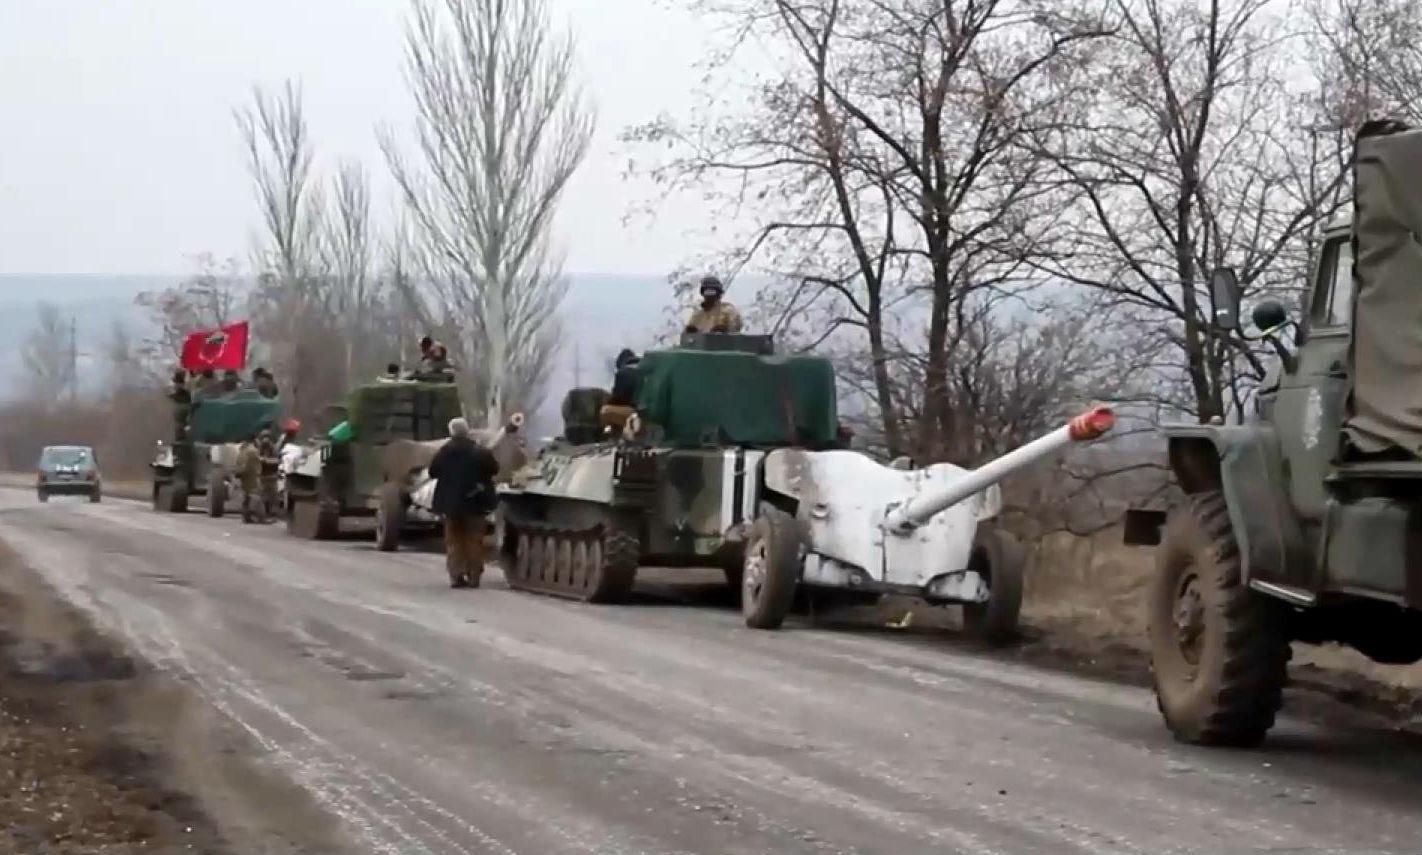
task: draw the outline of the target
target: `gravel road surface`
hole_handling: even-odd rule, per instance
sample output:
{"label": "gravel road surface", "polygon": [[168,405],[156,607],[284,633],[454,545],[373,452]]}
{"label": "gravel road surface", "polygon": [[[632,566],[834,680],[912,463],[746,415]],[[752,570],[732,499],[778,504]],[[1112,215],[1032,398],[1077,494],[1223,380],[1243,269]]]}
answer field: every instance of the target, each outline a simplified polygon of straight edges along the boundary
{"label": "gravel road surface", "polygon": [[635,605],[599,608],[509,592],[493,569],[479,591],[448,590],[439,554],[377,552],[367,540],[317,544],[290,539],[279,526],[245,526],[237,520],[157,514],[139,502],[36,501],[26,490],[0,489],[0,537],[63,594],[142,656],[193,686],[263,764],[301,785],[334,820],[339,851],[387,853],[698,853],[1065,853],[1422,852],[1422,745],[1405,735],[1349,725],[1282,724],[1265,750],[1233,753],[1186,748],[1168,739],[1147,693],[993,658],[947,637],[913,643],[881,632],[824,631],[792,626],[776,634],[750,631],[703,586],[644,585]]}

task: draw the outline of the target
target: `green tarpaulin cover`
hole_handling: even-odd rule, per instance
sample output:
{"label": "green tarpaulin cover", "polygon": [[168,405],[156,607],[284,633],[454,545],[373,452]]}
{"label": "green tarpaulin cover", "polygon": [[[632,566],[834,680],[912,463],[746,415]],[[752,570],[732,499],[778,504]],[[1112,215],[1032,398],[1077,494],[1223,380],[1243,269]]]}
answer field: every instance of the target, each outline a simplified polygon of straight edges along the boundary
{"label": "green tarpaulin cover", "polygon": [[351,393],[348,404],[348,416],[351,438],[361,443],[381,444],[400,439],[411,439],[421,441],[446,438],[448,434],[448,422],[462,415],[462,406],[457,386],[447,383],[402,382],[398,383],[378,383],[359,387]]}
{"label": "green tarpaulin cover", "polygon": [[765,356],[739,352],[672,349],[646,352],[639,367],[638,409],[646,421],[663,429],[667,443],[683,446],[723,443],[741,445],[820,445],[834,442],[837,434],[837,406],[834,374],[830,363],[822,358],[793,356]]}
{"label": "green tarpaulin cover", "polygon": [[223,397],[201,398],[194,402],[190,416],[191,437],[194,442],[217,444],[242,442],[265,428],[277,428],[282,406],[278,400],[265,397],[253,390],[242,390]]}
{"label": "green tarpaulin cover", "polygon": [[1422,130],[1362,138],[1357,141],[1354,186],[1355,260],[1354,335],[1352,341],[1353,376],[1346,431],[1354,446],[1366,455],[1396,448],[1422,457],[1422,316],[1422,200]]}

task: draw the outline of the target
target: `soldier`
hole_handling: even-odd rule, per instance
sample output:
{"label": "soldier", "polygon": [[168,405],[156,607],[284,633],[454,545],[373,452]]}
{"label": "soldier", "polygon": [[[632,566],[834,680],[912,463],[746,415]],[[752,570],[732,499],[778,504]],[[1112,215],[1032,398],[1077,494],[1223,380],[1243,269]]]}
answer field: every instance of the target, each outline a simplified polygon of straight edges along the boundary
{"label": "soldier", "polygon": [[691,333],[739,333],[742,328],[742,321],[738,311],[733,305],[722,300],[726,288],[715,275],[706,275],[700,283],[700,293],[703,299],[701,306],[694,311],[688,321],[685,331]]}
{"label": "soldier", "polygon": [[263,429],[258,436],[257,448],[260,464],[260,477],[259,481],[261,517],[263,523],[268,522],[276,508],[278,476],[280,460],[272,434],[269,429]]}
{"label": "soldier", "polygon": [[192,395],[187,386],[187,374],[183,368],[176,368],[171,376],[172,385],[167,396],[174,404],[174,413],[175,429],[174,438],[175,442],[182,442],[190,413],[192,401]]}
{"label": "soldier", "polygon": [[615,372],[612,386],[607,403],[611,405],[631,407],[636,406],[637,376],[637,369],[640,360],[632,349],[624,348],[618,355],[615,361]]}
{"label": "soldier", "polygon": [[216,396],[221,393],[220,382],[211,368],[201,370],[197,377],[194,398],[199,400]]}
{"label": "soldier", "polygon": [[238,372],[231,369],[226,369],[223,374],[220,384],[220,388],[221,394],[231,394],[241,389],[242,381]]}
{"label": "soldier", "polygon": [[497,503],[494,481],[500,470],[498,461],[491,451],[472,438],[467,420],[455,417],[448,425],[450,437],[437,451],[428,468],[428,473],[436,482],[432,504],[435,511],[443,516],[447,567],[451,588],[478,587],[484,567],[484,529],[487,515],[492,513]]}
{"label": "soldier", "polygon": [[272,374],[262,366],[252,370],[252,385],[255,390],[264,397],[270,399],[278,397],[279,389]]}
{"label": "soldier", "polygon": [[239,448],[235,468],[235,472],[242,490],[241,516],[244,523],[254,523],[253,505],[257,502],[261,486],[262,462],[257,446],[257,437],[253,436],[244,441]]}

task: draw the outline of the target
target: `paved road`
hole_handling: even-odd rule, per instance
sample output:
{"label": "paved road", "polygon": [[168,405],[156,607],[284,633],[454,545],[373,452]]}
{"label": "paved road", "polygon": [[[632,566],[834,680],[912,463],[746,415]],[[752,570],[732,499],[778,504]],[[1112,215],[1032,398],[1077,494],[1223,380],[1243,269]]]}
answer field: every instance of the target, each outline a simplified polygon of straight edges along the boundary
{"label": "paved road", "polygon": [[752,632],[725,608],[692,607],[655,590],[635,606],[591,607],[509,592],[493,570],[478,591],[449,591],[437,554],[378,554],[368,542],[308,543],[238,521],[156,514],[137,502],[35,502],[26,492],[0,489],[0,535],[70,598],[128,637],[144,656],[179,673],[251,735],[264,753],[339,818],[351,852],[412,853],[917,853],[1416,852],[1422,849],[1422,748],[1400,736],[1284,725],[1266,752],[1212,753],[1175,745],[1164,735],[1148,694],[956,651],[951,638],[918,645],[879,635],[791,628],[778,633]]}

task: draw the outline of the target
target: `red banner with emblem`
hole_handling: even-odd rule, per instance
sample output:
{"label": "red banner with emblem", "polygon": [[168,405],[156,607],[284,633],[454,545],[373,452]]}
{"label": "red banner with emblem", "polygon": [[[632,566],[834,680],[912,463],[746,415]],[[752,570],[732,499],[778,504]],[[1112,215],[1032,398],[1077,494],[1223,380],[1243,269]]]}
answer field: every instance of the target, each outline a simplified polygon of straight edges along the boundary
{"label": "red banner with emblem", "polygon": [[231,370],[240,371],[245,367],[249,340],[249,322],[243,321],[222,326],[218,329],[197,331],[187,335],[184,341],[181,354],[181,367],[190,371],[199,371],[210,369],[217,371]]}

